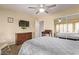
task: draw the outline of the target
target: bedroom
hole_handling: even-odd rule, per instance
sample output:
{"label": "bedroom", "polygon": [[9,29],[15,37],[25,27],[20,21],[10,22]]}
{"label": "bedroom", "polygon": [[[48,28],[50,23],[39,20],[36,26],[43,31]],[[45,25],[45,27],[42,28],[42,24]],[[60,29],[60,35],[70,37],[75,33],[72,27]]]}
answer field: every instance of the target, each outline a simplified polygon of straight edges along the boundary
{"label": "bedroom", "polygon": [[[1,4],[0,7],[0,46],[2,47],[0,47],[2,54],[4,54],[5,55],[10,53],[12,51],[7,51],[6,48],[7,50],[7,46],[10,50],[12,46],[13,48],[11,49],[14,49],[19,48],[15,45],[16,43],[16,34],[21,33],[25,33],[32,32],[32,39],[37,38],[41,36],[42,36],[41,33],[42,31],[47,30],[51,30],[52,32],[52,37],[57,37],[57,42],[56,41],[52,41],[56,43],[60,42],[61,42],[61,38],[63,40],[68,39],[69,39],[71,38],[73,40],[67,40],[70,45],[69,41],[70,42],[75,42],[79,43],[78,42],[79,37],[78,36],[73,39],[72,37],[73,37],[74,34],[76,36],[78,32],[79,27],[77,26],[79,25],[78,20],[79,22],[78,18],[79,14],[78,15],[79,11],[77,10],[79,10],[78,6],[79,8],[79,5],[77,4],[56,4],[56,6],[54,7],[51,6],[52,4],[50,5],[51,4],[46,4],[44,5],[46,9],[49,5],[50,7],[47,11],[48,11],[47,13],[45,12],[36,14],[36,10],[37,12],[39,7],[40,9],[41,5],[37,4],[17,4],[19,5],[15,4]],[[19,22],[20,20],[29,21],[29,27],[27,27],[24,29],[19,26]],[[41,25],[39,26],[39,22],[40,22],[42,21],[44,22],[43,25]],[[27,7],[38,7],[34,9],[32,9]],[[62,54],[64,53],[58,52],[59,55]],[[40,26],[43,26],[43,29],[39,29],[41,28]],[[49,39],[48,34],[47,37],[44,37],[45,40],[48,36]],[[62,45],[63,43],[67,44],[63,41],[62,41]],[[72,50],[70,54],[74,54],[72,52]],[[77,52],[79,51],[75,51],[75,55],[76,53]],[[46,51],[46,55],[47,53],[49,51]],[[58,24],[58,20],[60,20],[59,22]],[[72,36],[70,36],[69,35],[72,34]],[[74,39],[76,40],[78,41],[74,41]],[[78,45],[77,43],[75,47]],[[68,36],[69,36],[70,37],[68,38],[67,38]],[[58,38],[59,36],[60,40]],[[65,21],[62,20],[64,19]],[[68,20],[73,20],[71,21]],[[65,36],[62,35],[64,34]],[[68,24],[69,22],[69,26]],[[27,40],[26,42],[28,42]],[[35,48],[37,48],[36,46]],[[58,46],[57,48],[59,48]],[[74,20],[76,21],[73,21]],[[65,24],[67,25],[64,25]],[[58,26],[55,26],[56,25]],[[58,28],[55,28],[56,27]],[[68,32],[70,33],[67,33]],[[57,36],[56,35],[57,33]],[[62,36],[64,37],[61,37]],[[50,39],[51,41],[51,38]],[[16,51],[15,52],[16,54]],[[57,55],[57,52],[56,53]]]}

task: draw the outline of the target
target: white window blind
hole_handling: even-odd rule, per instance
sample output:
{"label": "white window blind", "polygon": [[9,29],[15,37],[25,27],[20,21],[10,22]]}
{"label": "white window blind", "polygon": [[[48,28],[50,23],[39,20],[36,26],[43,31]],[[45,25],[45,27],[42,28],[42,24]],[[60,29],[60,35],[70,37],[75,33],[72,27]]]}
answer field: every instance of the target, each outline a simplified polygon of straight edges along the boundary
{"label": "white window blind", "polygon": [[67,24],[64,24],[63,28],[64,26],[64,33],[68,32],[67,31]]}
{"label": "white window blind", "polygon": [[59,25],[57,23],[56,28],[56,32],[59,32]]}
{"label": "white window blind", "polygon": [[78,33],[79,33],[79,22],[75,23],[75,32]]}
{"label": "white window blind", "polygon": [[73,24],[68,24],[68,32],[71,33],[73,32]]}
{"label": "white window blind", "polygon": [[[71,23],[67,24],[57,24],[56,27],[56,32],[63,33],[68,33],[66,32],[72,33],[73,31],[73,24]],[[78,26],[79,24],[77,24],[76,27],[77,31],[76,29],[77,32],[79,28]],[[78,27],[78,28],[77,29],[77,27]]]}
{"label": "white window blind", "polygon": [[60,33],[63,33],[64,32],[63,25],[64,24],[60,24]]}

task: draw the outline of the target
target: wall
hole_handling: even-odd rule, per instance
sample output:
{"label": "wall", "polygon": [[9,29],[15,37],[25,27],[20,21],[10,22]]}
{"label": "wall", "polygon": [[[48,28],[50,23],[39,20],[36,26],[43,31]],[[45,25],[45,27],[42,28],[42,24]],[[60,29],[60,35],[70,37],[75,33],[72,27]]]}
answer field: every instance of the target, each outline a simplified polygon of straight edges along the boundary
{"label": "wall", "polygon": [[39,17],[39,21],[44,21],[44,30],[49,29],[47,30],[52,30],[52,34],[54,32],[53,27],[54,29],[54,25],[53,18],[51,16],[47,16],[45,17]]}
{"label": "wall", "polygon": [[[14,43],[15,43],[15,33],[26,32],[32,31],[33,33],[33,38],[35,34],[35,20],[37,20],[37,19],[41,21],[41,20],[44,21],[44,29],[51,29],[54,36],[54,19],[60,16],[64,16],[69,15],[76,13],[79,13],[79,8],[70,8],[70,9],[58,12],[59,13],[54,13],[53,15],[41,16],[40,16],[37,18],[33,16],[24,14],[25,13],[20,13],[8,10],[0,9],[0,43],[7,43],[8,41]],[[18,22],[20,19],[27,20],[31,21],[30,22],[30,27],[24,30],[22,29],[18,26]],[[7,18],[8,17],[13,17],[14,19],[14,23],[8,23]]]}
{"label": "wall", "polygon": [[[23,13],[13,12],[15,11],[6,10],[0,9],[0,43],[9,43],[14,44],[15,42],[15,34],[18,33],[29,32],[33,32],[33,38],[35,34],[34,35],[35,29],[35,20],[36,18],[30,15],[27,15]],[[31,21],[30,22],[30,26],[28,28],[24,29],[24,30],[19,27],[18,22],[20,19],[25,20]],[[14,19],[14,23],[8,23],[8,17],[13,17]]]}
{"label": "wall", "polygon": [[38,20],[43,20],[44,22],[44,29],[51,29],[54,36],[54,19],[59,18],[57,17],[70,15],[77,13],[79,13],[79,8],[78,7],[74,7],[66,10],[63,10],[59,12],[55,13],[52,15],[52,14],[47,16],[43,16],[37,17],[40,19]]}

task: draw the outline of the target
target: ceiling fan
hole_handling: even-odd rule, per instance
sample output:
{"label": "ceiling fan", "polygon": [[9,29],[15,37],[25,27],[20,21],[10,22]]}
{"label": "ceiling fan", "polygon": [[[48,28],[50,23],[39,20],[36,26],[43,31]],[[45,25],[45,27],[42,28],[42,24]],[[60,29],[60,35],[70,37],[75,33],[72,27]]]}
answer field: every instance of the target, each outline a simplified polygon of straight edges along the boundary
{"label": "ceiling fan", "polygon": [[46,4],[41,4],[37,7],[28,7],[28,8],[37,10],[35,14],[42,13],[43,12],[48,13],[48,11],[47,11],[49,8],[56,7],[56,4],[55,4],[48,6],[44,5]]}

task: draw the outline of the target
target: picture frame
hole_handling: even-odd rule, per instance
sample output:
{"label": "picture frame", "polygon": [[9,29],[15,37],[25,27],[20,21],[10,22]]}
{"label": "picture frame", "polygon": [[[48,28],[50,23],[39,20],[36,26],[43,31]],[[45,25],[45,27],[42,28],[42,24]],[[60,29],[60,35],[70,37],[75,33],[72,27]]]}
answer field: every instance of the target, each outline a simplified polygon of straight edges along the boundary
{"label": "picture frame", "polygon": [[14,18],[12,17],[8,17],[8,23],[13,23],[14,22]]}

